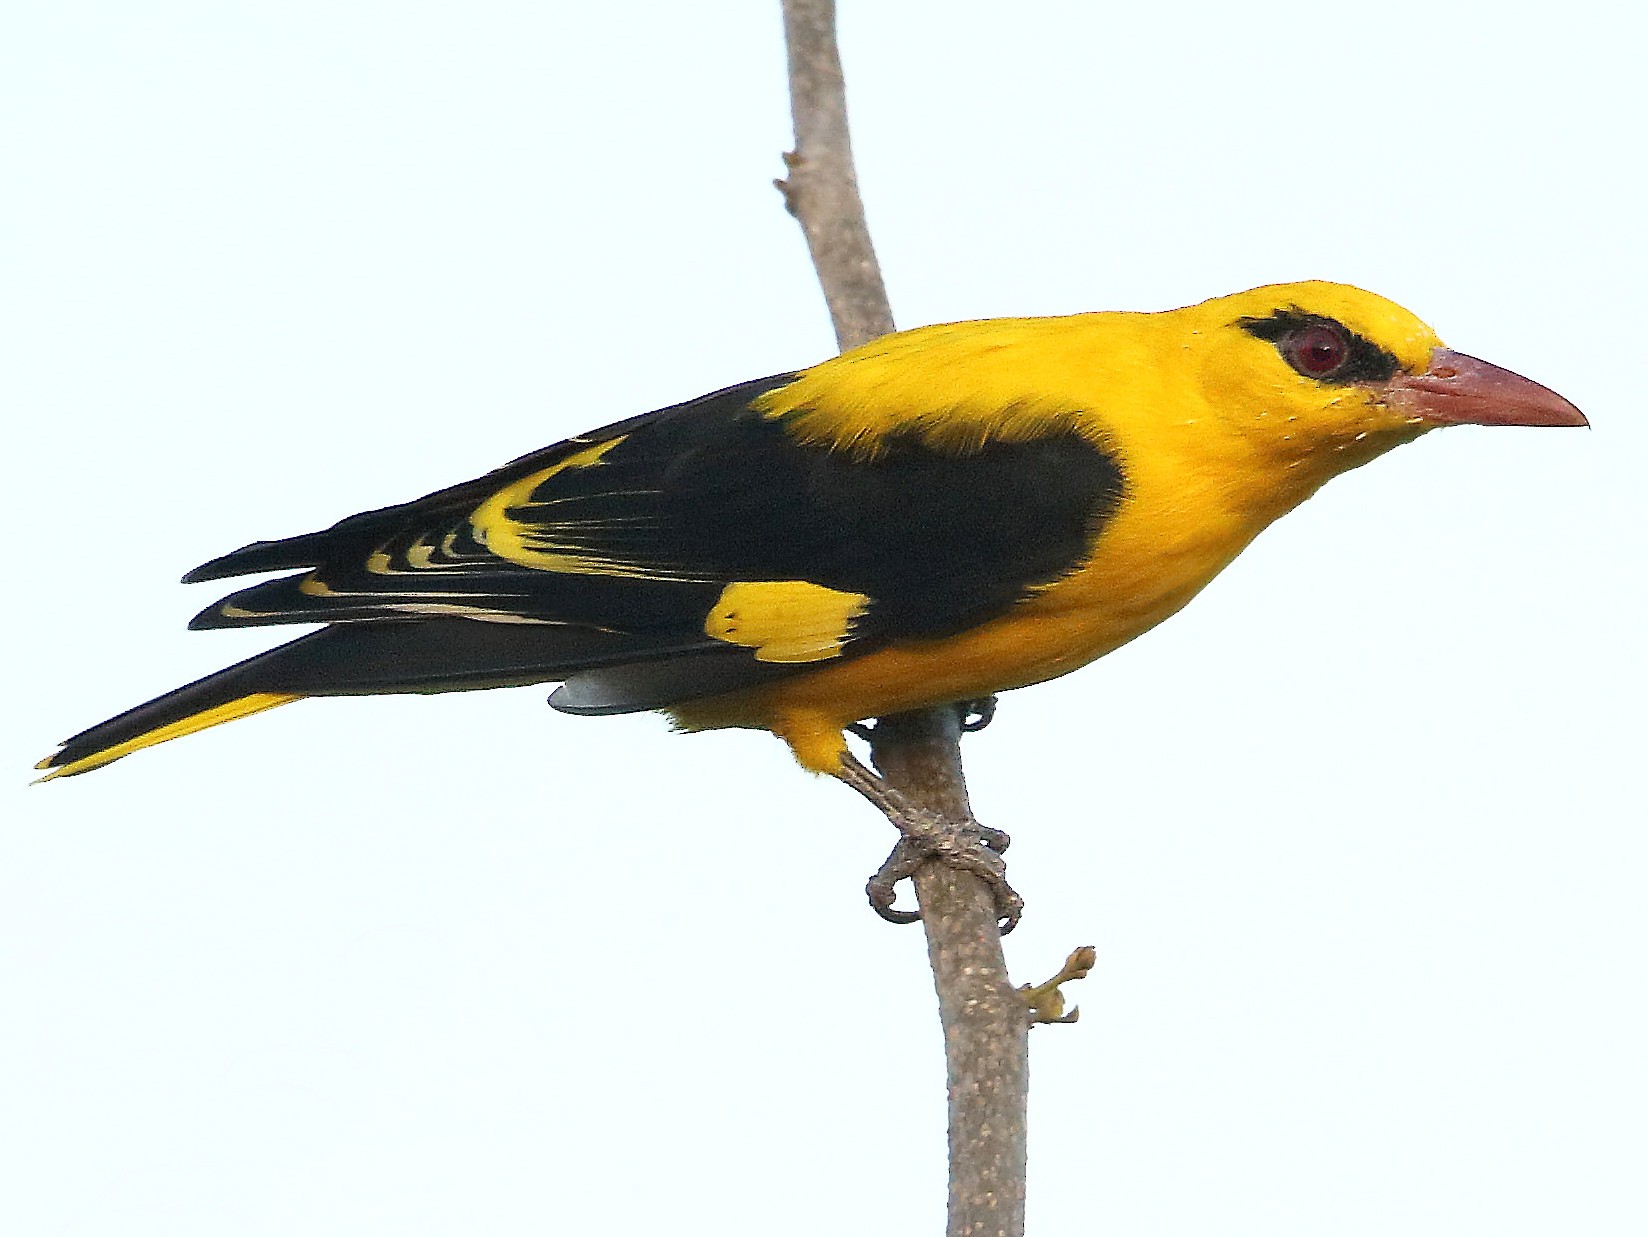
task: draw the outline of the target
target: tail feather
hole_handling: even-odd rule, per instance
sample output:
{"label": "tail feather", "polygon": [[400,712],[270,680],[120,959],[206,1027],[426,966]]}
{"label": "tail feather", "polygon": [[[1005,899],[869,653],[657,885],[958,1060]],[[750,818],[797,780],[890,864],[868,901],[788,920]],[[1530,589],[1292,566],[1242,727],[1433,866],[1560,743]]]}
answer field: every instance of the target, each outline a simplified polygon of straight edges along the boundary
{"label": "tail feather", "polygon": [[[121,715],[69,740],[59,752],[35,765],[36,770],[48,770],[39,782],[74,775],[102,767],[130,753],[300,699],[301,695],[252,692],[186,712],[187,707],[175,699],[212,682],[205,680]],[[157,719],[164,714],[156,707],[169,704],[174,721],[164,722]],[[128,732],[132,737],[121,739],[116,736]]]}
{"label": "tail feather", "polygon": [[706,643],[615,633],[597,629],[543,624],[498,623],[452,618],[340,624],[311,633],[149,701],[70,738],[60,750],[37,765],[47,780],[93,770],[138,750],[309,696],[452,691],[557,681],[580,672],[694,651]]}
{"label": "tail feather", "polygon": [[[489,473],[408,502],[351,515],[328,528],[276,540],[255,542],[202,564],[182,576],[183,583],[195,583],[257,573],[316,567],[324,562],[368,551],[386,537],[455,517],[463,519],[498,488],[608,437],[631,431],[641,422],[662,414],[648,413],[610,426],[596,434],[572,438],[522,456]],[[790,380],[791,374],[729,390],[736,397],[753,398],[756,393]]]}
{"label": "tail feather", "polygon": [[182,577],[182,583],[195,583],[263,572],[312,567],[318,564],[327,549],[328,530],[275,541],[256,542],[209,561],[191,570]]}

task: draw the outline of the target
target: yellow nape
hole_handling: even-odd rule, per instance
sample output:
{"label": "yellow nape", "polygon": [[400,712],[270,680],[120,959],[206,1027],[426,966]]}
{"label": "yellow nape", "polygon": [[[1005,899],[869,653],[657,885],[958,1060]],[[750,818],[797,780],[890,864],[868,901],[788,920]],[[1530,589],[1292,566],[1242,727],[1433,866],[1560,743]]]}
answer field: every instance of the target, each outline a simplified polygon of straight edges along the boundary
{"label": "yellow nape", "polygon": [[715,639],[753,649],[757,661],[789,663],[815,662],[838,656],[856,618],[863,614],[871,599],[864,594],[844,592],[803,581],[734,582],[724,589],[705,621],[704,632]]}
{"label": "yellow nape", "polygon": [[[755,405],[765,416],[784,419],[791,436],[873,460],[890,434],[916,435],[935,448],[963,455],[978,449],[986,441],[1025,441],[1079,425],[1083,402],[1071,389],[1074,376],[1079,387],[1094,374],[1094,330],[1105,332],[1110,321],[1144,315],[1091,314],[1062,318],[1000,319],[923,327],[883,337],[801,372],[793,382],[757,398]],[[1105,364],[1125,364],[1126,339],[1120,336],[1099,353]]]}
{"label": "yellow nape", "polygon": [[254,693],[162,726],[131,739],[58,767],[52,767],[52,756],[40,762],[35,768],[49,770],[37,783],[74,775],[101,767],[136,751],[304,698],[295,694],[269,693]]}

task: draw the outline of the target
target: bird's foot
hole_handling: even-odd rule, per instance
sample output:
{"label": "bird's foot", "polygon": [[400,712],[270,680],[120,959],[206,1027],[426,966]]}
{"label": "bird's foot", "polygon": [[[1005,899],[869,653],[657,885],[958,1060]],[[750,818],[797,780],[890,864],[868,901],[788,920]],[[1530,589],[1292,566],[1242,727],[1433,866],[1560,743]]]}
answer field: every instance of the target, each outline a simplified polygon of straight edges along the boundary
{"label": "bird's foot", "polygon": [[[993,720],[998,706],[998,697],[992,695],[956,703],[954,707],[957,713],[960,729],[965,733],[974,733],[988,727]],[[873,737],[874,722],[854,722],[845,727],[845,731],[870,742]]]}
{"label": "bird's foot", "polygon": [[907,924],[921,921],[921,912],[896,908],[896,883],[913,875],[925,863],[933,859],[958,870],[971,873],[985,882],[994,900],[994,912],[1003,936],[1014,929],[1022,915],[1024,902],[1007,881],[1005,864],[997,850],[990,848],[975,821],[956,828],[929,815],[901,838],[886,860],[866,884],[866,892],[874,911],[889,922]]}
{"label": "bird's foot", "polygon": [[920,913],[895,907],[897,882],[912,876],[926,862],[932,859],[980,878],[992,894],[995,916],[1004,935],[1012,930],[1022,917],[1024,902],[1007,881],[1003,854],[1011,839],[1003,831],[987,828],[971,817],[954,822],[918,806],[849,754],[843,761],[840,778],[874,804],[903,835],[865,888],[875,913],[890,922],[905,924],[920,921]]}
{"label": "bird's foot", "polygon": [[991,724],[994,718],[999,700],[994,694],[976,699],[960,702],[957,706],[960,716],[960,728],[965,733],[972,733],[982,730]]}

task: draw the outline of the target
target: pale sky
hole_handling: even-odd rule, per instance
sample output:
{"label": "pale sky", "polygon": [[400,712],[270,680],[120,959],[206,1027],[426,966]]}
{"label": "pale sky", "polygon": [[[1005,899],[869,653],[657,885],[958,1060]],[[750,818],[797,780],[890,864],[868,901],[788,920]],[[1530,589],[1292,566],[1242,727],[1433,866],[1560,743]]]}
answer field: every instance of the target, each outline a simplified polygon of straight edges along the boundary
{"label": "pale sky", "polygon": [[[0,738],[9,775],[0,835],[0,1231],[25,1237],[942,1231],[943,1063],[920,932],[877,921],[861,896],[892,831],[844,788],[804,775],[768,735],[672,736],[658,717],[578,720],[545,708],[546,689],[298,704],[44,787],[25,784],[56,739],[279,640],[283,633],[184,631],[217,592],[175,580],[215,554],[425,493],[577,431],[828,355],[833,339],[797,229],[770,186],[790,137],[777,4],[57,2],[16,7],[0,32],[0,268],[13,672]],[[965,745],[978,814],[1014,834],[1011,873],[1030,910],[1007,952],[1018,981],[1040,980],[1078,943],[1099,948],[1079,1024],[1034,1033],[1030,1218],[1033,1233],[1625,1237],[1648,1231],[1648,833],[1642,804],[1644,572],[1640,20],[1616,4],[1340,6],[848,3],[842,36],[864,195],[900,323],[1182,304],[1278,279],[1339,278],[1391,296],[1432,322],[1451,346],[1537,378],[1585,408],[1594,430],[1450,429],[1343,478],[1267,534],[1177,619],[1090,669],[1004,698],[997,724]]]}

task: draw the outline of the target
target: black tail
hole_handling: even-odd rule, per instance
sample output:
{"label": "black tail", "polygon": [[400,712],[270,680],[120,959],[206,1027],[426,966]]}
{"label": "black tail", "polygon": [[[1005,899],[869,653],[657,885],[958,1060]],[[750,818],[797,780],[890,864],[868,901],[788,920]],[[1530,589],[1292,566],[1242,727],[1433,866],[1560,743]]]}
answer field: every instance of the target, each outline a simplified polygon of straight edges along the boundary
{"label": "black tail", "polygon": [[579,672],[684,653],[703,646],[704,638],[683,647],[682,641],[547,624],[497,623],[454,618],[338,624],[304,636],[131,709],[67,740],[61,750],[38,765],[50,778],[87,772],[140,749],[308,696],[450,691],[557,681]]}

